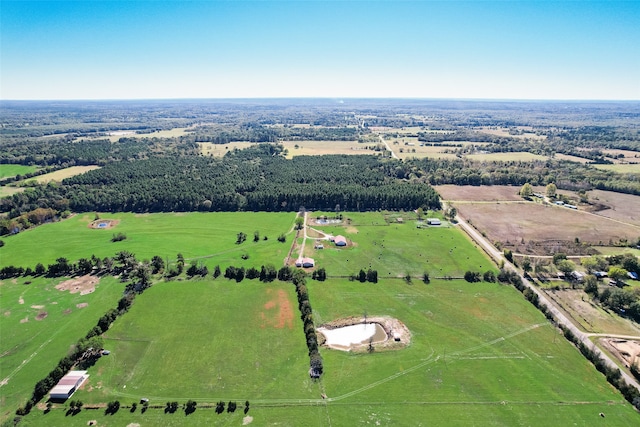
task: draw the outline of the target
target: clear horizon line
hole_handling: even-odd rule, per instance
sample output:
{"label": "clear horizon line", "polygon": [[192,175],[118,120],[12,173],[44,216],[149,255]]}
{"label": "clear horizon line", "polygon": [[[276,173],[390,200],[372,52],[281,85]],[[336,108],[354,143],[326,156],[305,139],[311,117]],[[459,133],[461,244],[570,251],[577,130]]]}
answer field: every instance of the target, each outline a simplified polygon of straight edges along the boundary
{"label": "clear horizon line", "polygon": [[329,96],[286,96],[278,97],[258,96],[256,97],[166,97],[148,98],[144,97],[138,98],[29,98],[0,99],[0,103],[7,102],[103,102],[126,101],[200,101],[223,100],[233,100],[237,101],[248,100],[410,100],[417,101],[421,100],[428,101],[470,101],[493,102],[610,102],[640,102],[640,99],[600,98],[505,98],[441,97],[402,97],[404,96],[392,97],[388,96],[382,97],[363,97],[349,96],[345,97]]}

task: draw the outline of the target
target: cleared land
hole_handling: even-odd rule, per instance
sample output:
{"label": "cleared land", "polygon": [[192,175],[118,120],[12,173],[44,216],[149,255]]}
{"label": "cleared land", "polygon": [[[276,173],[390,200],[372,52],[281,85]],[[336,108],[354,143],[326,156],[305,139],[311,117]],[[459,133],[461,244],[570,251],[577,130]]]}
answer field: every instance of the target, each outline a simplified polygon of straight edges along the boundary
{"label": "cleared land", "polygon": [[618,193],[609,191],[593,190],[588,192],[589,201],[605,205],[608,209],[599,210],[595,213],[602,216],[640,226],[640,196]]}
{"label": "cleared land", "polygon": [[[568,208],[530,203],[467,203],[455,205],[461,215],[468,220],[479,230],[485,233],[491,241],[500,242],[505,245],[516,245],[516,251],[524,253],[536,253],[535,242],[554,241],[574,241],[577,237],[581,242],[599,245],[606,245],[610,242],[617,242],[622,239],[630,241],[637,238],[640,233],[640,228],[581,211],[572,210]],[[534,245],[528,248],[527,243]]]}
{"label": "cleared land", "polygon": [[545,156],[534,154],[527,152],[496,152],[498,153],[476,154],[467,155],[466,158],[473,160],[482,161],[532,161],[537,160],[542,161],[547,160],[547,157]]}
{"label": "cleared land", "polygon": [[63,179],[82,174],[86,172],[101,168],[98,166],[74,166],[67,168],[35,177],[29,180],[34,180],[40,183],[45,183],[53,181],[62,181]]}
{"label": "cleared land", "polygon": [[382,153],[369,148],[376,147],[376,143],[359,143],[356,141],[283,141],[282,144],[288,151],[287,158],[292,158],[296,156],[309,155],[321,155],[334,154],[357,155],[366,154],[377,155]]}
{"label": "cleared land", "polygon": [[[571,320],[583,330],[590,333],[605,333],[612,334],[640,336],[640,327],[635,323],[599,306],[592,302],[589,296],[581,289],[565,289],[563,290],[546,290],[545,293],[563,309],[569,316]],[[607,286],[603,284],[601,290]]]}
{"label": "cleared land", "polygon": [[591,162],[591,160],[586,158],[558,153],[556,153],[555,155],[554,153],[554,158],[561,160],[565,160],[584,164]]}
{"label": "cleared land", "polygon": [[468,186],[446,185],[433,186],[444,200],[457,201],[523,201],[522,197],[518,194],[521,187],[515,186]]}
{"label": "cleared land", "polygon": [[[634,425],[639,416],[593,367],[513,288],[495,284],[471,284],[461,281],[435,281],[428,285],[407,285],[398,281],[383,281],[377,284],[342,281],[308,283],[317,323],[364,312],[399,317],[412,331],[412,344],[404,350],[355,354],[322,348],[326,371],[320,383],[310,381],[307,372],[308,360],[300,321],[296,318],[292,330],[261,324],[261,313],[277,316],[278,308],[269,302],[280,288],[292,304],[296,301],[290,284],[256,285],[245,282],[238,284],[217,280],[184,284],[164,283],[154,286],[139,297],[129,313],[115,323],[108,333],[111,355],[102,358],[90,370],[89,384],[75,396],[87,405],[115,398],[127,405],[143,396],[162,408],[167,400],[197,399],[199,408],[188,419],[190,425],[241,423],[243,412],[216,415],[213,409],[201,409],[207,403],[250,400],[249,414],[257,425],[352,425],[371,423],[385,425],[413,425],[416,419],[428,424],[449,425],[471,424],[508,425],[514,422],[539,426],[552,419],[560,424],[590,425],[600,420],[599,412],[605,413],[608,425]],[[64,410],[54,410],[50,414],[28,417],[29,425],[49,425],[68,420],[69,425],[85,425],[89,419],[118,423],[139,422],[144,425],[164,425],[185,420],[183,412],[165,415],[161,409],[150,409],[143,415],[122,409],[115,416],[105,419],[100,411],[83,410],[78,416],[64,418]],[[169,315],[173,322],[169,328],[164,321]]]}
{"label": "cleared land", "polygon": [[[465,271],[470,269],[482,272],[494,268],[491,262],[471,244],[465,234],[455,228],[439,227],[426,227],[418,228],[413,213],[399,214],[385,217],[383,213],[357,214],[345,214],[345,223],[338,225],[312,225],[318,230],[334,236],[341,235],[347,237],[348,245],[341,248],[326,240],[321,241],[324,245],[324,249],[315,249],[308,242],[305,249],[305,255],[314,258],[318,266],[324,266],[330,275],[346,276],[357,273],[361,269],[376,269],[380,278],[393,277],[402,277],[408,274],[418,279],[426,272],[435,277],[462,277]],[[403,223],[396,222],[396,216],[403,217]],[[313,212],[312,217],[320,214]]]}
{"label": "cleared land", "polygon": [[233,142],[226,144],[216,144],[210,143],[204,142],[206,143],[199,143],[200,151],[203,155],[223,157],[228,151],[233,151],[235,148],[240,150],[249,147],[255,144],[250,142]]}
{"label": "cleared land", "polygon": [[16,187],[4,186],[0,186],[0,197],[10,196],[17,193],[23,192],[26,189],[23,187]]}
{"label": "cleared land", "polygon": [[[159,282],[137,297],[129,312],[117,320],[106,334],[106,347],[113,352],[89,369],[89,383],[74,396],[88,406],[118,399],[124,406],[145,397],[157,406],[143,414],[123,408],[114,416],[105,417],[102,410],[83,409],[77,416],[66,416],[64,406],[46,414],[36,411],[24,419],[25,425],[85,425],[93,419],[100,425],[177,425],[187,422],[183,411],[166,415],[163,410],[166,401],[196,399],[199,408],[188,419],[188,425],[241,424],[248,414],[256,425],[414,425],[417,418],[426,424],[449,425],[543,425],[551,419],[560,424],[590,425],[603,419],[597,414],[605,412],[608,425],[634,425],[639,415],[571,345],[513,287],[486,283],[470,284],[461,280],[438,280],[435,276],[492,268],[490,263],[456,227],[417,228],[411,212],[384,213],[344,213],[345,224],[313,228],[346,236],[350,244],[344,249],[329,248],[317,252],[316,262],[330,274],[351,274],[370,265],[379,271],[380,282],[375,284],[331,278],[325,282],[307,281],[316,325],[351,316],[390,316],[406,324],[412,335],[410,346],[402,350],[355,354],[321,348],[326,373],[318,383],[309,380],[307,351],[293,287],[291,283],[202,279],[187,281]],[[186,258],[205,255],[207,264],[258,265],[266,262],[279,266],[291,245],[276,242],[277,233],[291,231],[294,213],[196,213],[192,214],[100,215],[121,221],[111,230],[89,229],[94,215],[80,215],[59,223],[49,224],[6,239],[4,250],[26,238],[45,249],[54,234],[63,240],[72,234],[69,248],[62,242],[52,246],[58,251],[84,256],[101,249],[107,255],[128,249],[142,259],[166,250],[171,256],[182,251]],[[251,411],[219,414],[202,406],[220,401],[251,402]],[[428,285],[415,278],[412,283],[385,277],[405,274],[413,268],[418,276],[428,269],[433,280]],[[45,374],[65,352],[64,347],[47,355]],[[33,250],[15,255],[16,265],[34,262]],[[113,233],[125,230],[128,238],[119,243],[106,243]],[[268,241],[250,242],[254,228],[269,235]],[[84,333],[97,321],[98,315],[76,324]],[[235,245],[235,237],[240,230],[249,235],[246,243]],[[245,249],[251,255],[244,264],[239,256]],[[36,234],[45,229],[48,239]],[[20,294],[12,296],[18,306]],[[91,296],[97,296],[102,283]]]}
{"label": "cleared land", "polygon": [[20,174],[20,175],[36,171],[39,168],[35,166],[30,166],[7,164],[0,164],[0,179],[8,177],[12,177]]}
{"label": "cleared land", "polygon": [[0,342],[0,409],[3,418],[8,416],[29,397],[35,383],[46,376],[66,354],[70,346],[75,343],[87,333],[107,310],[114,307],[125,286],[114,278],[102,277],[91,293],[71,292],[56,289],[56,285],[66,279],[28,278],[0,281],[0,328],[2,335]]}
{"label": "cleared land", "polygon": [[[46,266],[62,256],[74,261],[82,257],[90,258],[93,253],[98,257],[113,256],[120,251],[130,251],[140,259],[151,259],[155,254],[173,262],[180,251],[189,264],[192,260],[202,262],[210,268],[216,265],[257,266],[269,262],[280,266],[290,248],[291,238],[284,244],[277,241],[277,235],[291,231],[295,217],[294,213],[249,213],[138,214],[124,213],[99,215],[103,219],[119,220],[118,224],[112,229],[94,229],[87,226],[96,219],[94,214],[81,214],[59,222],[46,224],[16,235],[3,238],[5,244],[0,262],[0,266],[11,265],[33,266],[40,261]],[[111,239],[114,233],[122,233],[127,236],[126,240],[113,243]],[[247,234],[247,241],[239,245],[235,243],[239,232]],[[254,230],[260,232],[260,240],[253,243]],[[37,241],[38,253],[37,259],[32,255]],[[242,255],[249,255],[247,260],[242,259]],[[263,240],[266,235],[268,240]]]}
{"label": "cleared land", "polygon": [[597,164],[593,166],[599,169],[613,171],[619,173],[640,174],[640,163],[632,164],[628,164]]}

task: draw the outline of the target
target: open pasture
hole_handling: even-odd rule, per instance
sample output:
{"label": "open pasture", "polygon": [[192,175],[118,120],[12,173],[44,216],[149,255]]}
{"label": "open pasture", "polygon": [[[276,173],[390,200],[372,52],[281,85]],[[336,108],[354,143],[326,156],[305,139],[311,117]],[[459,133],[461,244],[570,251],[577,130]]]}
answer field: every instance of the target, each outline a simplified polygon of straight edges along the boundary
{"label": "open pasture", "polygon": [[330,420],[341,425],[380,421],[384,425],[409,425],[419,418],[426,424],[451,425],[477,425],[544,424],[543,419],[552,419],[559,424],[589,425],[599,420],[598,412],[605,412],[609,422],[622,425],[638,419],[638,415],[575,349],[513,288],[495,284],[470,284],[463,281],[432,281],[430,285],[384,280],[377,284],[333,280],[325,283],[311,282],[309,289],[317,324],[348,316],[385,315],[397,318],[406,324],[412,334],[411,345],[404,350],[356,354],[324,349],[325,371],[322,382],[329,400],[327,409]]}
{"label": "open pasture", "polygon": [[0,164],[0,179],[6,178],[29,173],[34,172],[38,169],[36,166],[29,166],[10,164]]}
{"label": "open pasture", "polygon": [[617,164],[600,164],[592,165],[596,168],[623,174],[640,174],[640,163],[633,163],[635,164],[627,163],[621,163]]}
{"label": "open pasture", "polygon": [[115,323],[105,335],[105,347],[111,351],[110,357],[103,357],[89,372],[89,382],[77,397],[86,402],[100,403],[115,398],[126,401],[147,397],[155,404],[163,404],[168,400],[190,398],[209,403],[234,398],[241,404],[248,399],[254,404],[261,400],[274,402],[319,398],[319,387],[308,378],[309,359],[293,285],[286,282],[261,283],[246,280],[238,284],[220,278],[216,280],[201,280],[188,283],[170,282],[158,283],[139,296],[129,312]]}
{"label": "open pasture", "polygon": [[309,140],[307,141],[282,141],[281,143],[288,151],[287,158],[292,158],[296,156],[309,155],[333,155],[337,154],[352,155],[372,154],[373,156],[382,153],[368,148],[376,145],[376,143],[360,143],[356,141],[321,141]]}
{"label": "open pasture", "polygon": [[313,225],[315,229],[334,236],[343,234],[349,243],[346,247],[338,248],[328,241],[324,241],[324,249],[315,249],[308,242],[305,251],[305,255],[314,258],[317,266],[326,268],[328,275],[345,276],[358,273],[360,269],[376,269],[380,278],[392,278],[403,277],[409,274],[418,280],[426,271],[433,277],[441,277],[445,276],[460,277],[469,269],[482,272],[494,268],[490,260],[470,242],[460,230],[443,226],[417,228],[417,222],[411,218],[416,214],[410,213],[403,215],[403,223],[391,222],[387,224],[383,213],[349,214],[344,217],[349,217],[352,222],[338,225]]}
{"label": "open pasture", "polygon": [[592,161],[589,159],[572,155],[568,155],[559,153],[555,153],[554,158],[558,160],[563,160],[584,164],[586,164]]}
{"label": "open pasture", "polygon": [[58,290],[55,286],[66,279],[19,277],[21,278],[0,281],[0,329],[1,333],[0,352],[0,419],[5,419],[31,396],[35,383],[46,376],[67,353],[70,347],[86,334],[106,311],[116,306],[125,286],[112,277],[102,277],[92,292],[84,293]]}
{"label": "open pasture", "polygon": [[255,144],[254,143],[248,142],[233,142],[225,144],[215,144],[207,142],[198,143],[200,147],[201,154],[208,156],[213,156],[220,157],[224,156],[227,152],[232,151],[235,149],[241,150],[249,147]]}
{"label": "open pasture", "polygon": [[527,152],[495,152],[497,153],[475,154],[467,155],[466,158],[473,160],[487,162],[500,161],[504,162],[515,161],[520,161],[524,162],[533,161],[544,161],[548,159],[548,157]]}
{"label": "open pasture", "polygon": [[[546,289],[545,292],[549,298],[555,302],[568,316],[571,320],[583,330],[589,333],[603,333],[625,335],[640,336],[640,327],[635,323],[629,319],[620,316],[614,312],[594,303],[591,299],[587,297],[582,289],[564,289],[560,290]],[[601,285],[601,291],[608,286],[604,281]]]}
{"label": "open pasture", "polygon": [[[174,282],[157,284],[139,296],[131,310],[108,330],[106,344],[112,352],[89,370],[89,382],[75,396],[89,406],[116,399],[127,406],[145,396],[151,404],[163,407],[166,401],[196,399],[199,408],[186,419],[182,411],[166,415],[162,409],[150,409],[144,414],[121,409],[116,415],[105,417],[102,411],[83,410],[79,415],[64,417],[64,410],[56,409],[45,415],[37,411],[25,419],[27,425],[47,425],[63,420],[65,425],[86,425],[89,419],[97,419],[100,425],[125,425],[134,421],[144,425],[237,425],[249,414],[256,425],[415,425],[416,419],[427,425],[540,425],[552,419],[560,425],[591,425],[602,420],[599,413],[605,413],[607,425],[635,425],[640,416],[573,347],[513,287],[485,283],[471,284],[457,280],[408,285],[396,280],[384,280],[376,284],[333,280],[307,283],[317,324],[349,316],[386,315],[398,318],[408,326],[412,334],[411,345],[403,350],[355,354],[322,348],[325,372],[319,383],[308,378],[308,359],[300,321],[295,313],[292,326],[278,327],[284,300],[296,307],[292,285],[278,282],[270,284],[234,283],[207,280],[184,284]],[[219,401],[250,401],[251,411],[219,414],[201,406]]]}
{"label": "open pasture", "polygon": [[[293,226],[296,213],[180,213],[134,214],[130,213],[100,214],[101,219],[120,220],[114,228],[106,229],[89,228],[89,224],[95,219],[94,214],[80,214],[59,222],[46,224],[13,236],[5,237],[0,265],[34,266],[38,261],[46,265],[54,262],[59,257],[65,257],[74,262],[81,257],[90,258],[92,254],[102,258],[124,250],[132,252],[139,260],[150,259],[156,254],[173,263],[178,253],[182,253],[187,265],[193,260],[201,262],[210,268],[218,264],[222,266],[259,266],[266,262],[281,265],[290,248],[291,236],[285,244],[277,241],[278,235],[289,232]],[[119,242],[111,242],[112,235],[123,232],[128,238]],[[245,233],[248,239],[242,244],[235,244],[239,232]],[[260,241],[253,242],[254,231],[259,231]],[[241,259],[242,255],[248,255],[248,260]],[[263,240],[266,235],[269,240]]]}
{"label": "open pasture", "polygon": [[599,215],[616,220],[640,226],[640,196],[632,195],[600,190],[592,190],[588,192],[589,200],[595,203],[600,203],[610,208],[608,209],[600,210],[596,212]]}
{"label": "open pasture", "polygon": [[527,126],[516,126],[513,128],[514,132],[511,132],[511,129],[506,127],[490,127],[487,126],[476,129],[483,133],[497,136],[501,137],[521,139],[528,139],[543,140],[547,138],[546,135],[539,135],[535,133],[531,127]]}
{"label": "open pasture", "polygon": [[455,205],[462,217],[468,220],[479,230],[487,235],[490,240],[496,242],[516,244],[522,246],[518,249],[523,251],[528,241],[574,241],[577,237],[580,242],[594,244],[607,245],[609,241],[617,242],[621,239],[636,240],[640,234],[640,227],[626,224],[586,212],[560,207],[529,202],[530,203],[463,203]]}
{"label": "open pasture", "polygon": [[0,187],[0,197],[10,196],[17,193],[23,192],[25,189],[25,187],[2,186],[0,186]]}
{"label": "open pasture", "polygon": [[29,180],[34,180],[40,183],[45,183],[53,181],[58,182],[62,181],[63,179],[82,174],[92,170],[99,169],[99,166],[74,166],[59,170],[49,173],[32,178]]}
{"label": "open pasture", "polygon": [[521,187],[517,186],[496,185],[490,186],[469,186],[447,185],[434,186],[435,190],[441,195],[442,199],[449,201],[522,201],[522,197],[518,194]]}
{"label": "open pasture", "polygon": [[603,149],[602,152],[607,156],[616,157],[615,163],[629,163],[633,162],[637,163],[640,162],[640,153],[636,151],[617,149]]}

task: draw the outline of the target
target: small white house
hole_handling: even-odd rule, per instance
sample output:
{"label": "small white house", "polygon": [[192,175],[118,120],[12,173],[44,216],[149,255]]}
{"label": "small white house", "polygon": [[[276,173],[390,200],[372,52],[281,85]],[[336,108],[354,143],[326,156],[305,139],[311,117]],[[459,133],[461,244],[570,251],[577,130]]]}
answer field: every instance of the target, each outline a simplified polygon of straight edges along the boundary
{"label": "small white house", "polygon": [[428,217],[427,222],[428,225],[437,226],[441,225],[441,221],[439,219],[435,218],[429,218]]}

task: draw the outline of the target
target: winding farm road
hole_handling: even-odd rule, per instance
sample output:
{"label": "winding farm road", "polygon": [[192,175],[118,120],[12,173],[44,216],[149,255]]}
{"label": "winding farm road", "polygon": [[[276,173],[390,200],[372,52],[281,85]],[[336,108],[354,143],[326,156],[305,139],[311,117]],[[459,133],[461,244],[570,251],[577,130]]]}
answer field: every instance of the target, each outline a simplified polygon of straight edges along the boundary
{"label": "winding farm road", "polygon": [[[469,236],[472,240],[482,247],[487,254],[499,264],[503,261],[506,268],[519,274],[524,285],[536,294],[540,303],[546,305],[548,309],[553,315],[557,322],[569,330],[586,346],[594,351],[609,367],[619,369],[626,383],[640,390],[640,383],[634,378],[623,370],[605,353],[592,342],[588,337],[609,337],[616,338],[621,336],[602,334],[593,334],[585,333],[573,324],[565,314],[541,291],[524,277],[520,273],[504,256],[503,253],[496,249],[489,241],[463,219],[459,214],[456,218],[460,226]],[[626,339],[637,339],[639,337],[625,336]]]}

